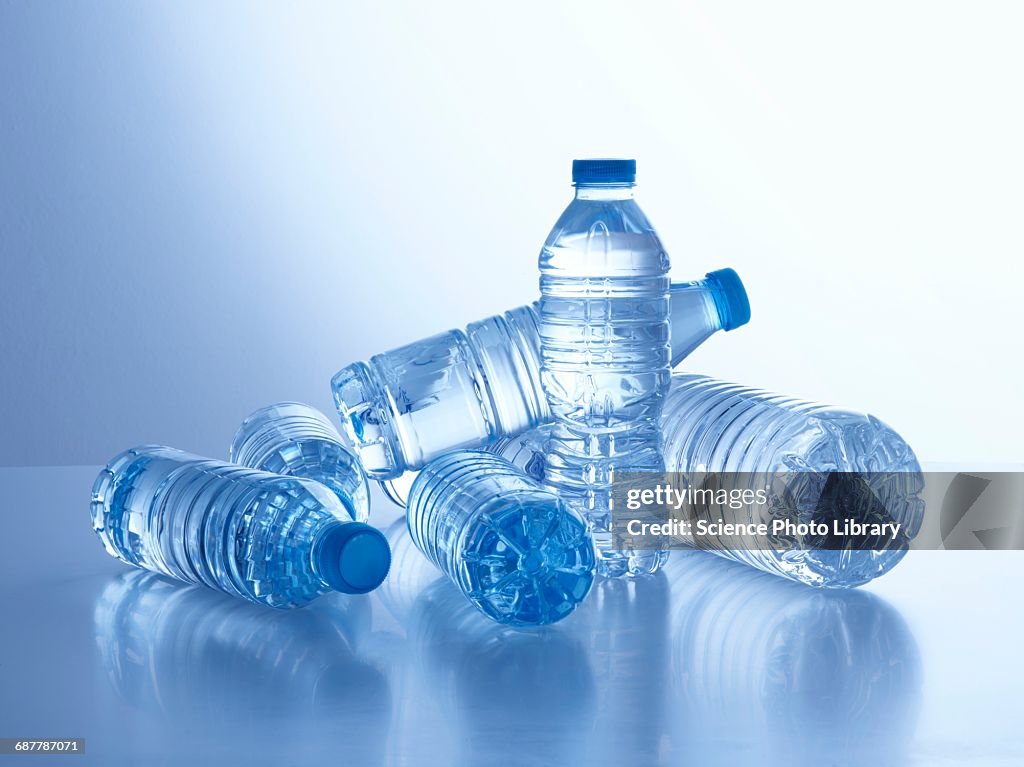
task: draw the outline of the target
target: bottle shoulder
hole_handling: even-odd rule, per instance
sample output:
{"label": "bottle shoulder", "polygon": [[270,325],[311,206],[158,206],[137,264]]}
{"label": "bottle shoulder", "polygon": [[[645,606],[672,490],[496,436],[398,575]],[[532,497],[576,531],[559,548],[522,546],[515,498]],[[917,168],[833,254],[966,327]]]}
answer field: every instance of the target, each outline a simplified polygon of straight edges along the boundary
{"label": "bottle shoulder", "polygon": [[625,276],[665,276],[669,270],[669,258],[658,235],[638,205],[632,200],[605,201],[576,199],[571,202],[548,235],[539,257],[540,273],[560,273],[568,275],[586,275],[598,267],[602,273]]}
{"label": "bottle shoulder", "polygon": [[635,200],[605,200],[573,199],[562,213],[549,234],[545,244],[555,244],[567,238],[597,230],[602,230],[612,234],[628,234],[660,243],[656,232],[645,214]]}

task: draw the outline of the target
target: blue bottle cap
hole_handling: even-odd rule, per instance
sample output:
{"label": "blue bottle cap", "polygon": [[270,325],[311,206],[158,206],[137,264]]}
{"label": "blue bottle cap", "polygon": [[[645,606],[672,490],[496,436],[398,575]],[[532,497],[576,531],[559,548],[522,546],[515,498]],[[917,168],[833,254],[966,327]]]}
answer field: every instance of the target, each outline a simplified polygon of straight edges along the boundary
{"label": "blue bottle cap", "polygon": [[352,594],[362,594],[377,588],[387,576],[391,562],[391,550],[386,538],[380,531],[364,523],[350,522],[332,525],[320,541],[315,553],[318,572],[334,590]]}
{"label": "blue bottle cap", "polygon": [[635,184],[636,170],[636,161],[632,159],[577,159],[572,162],[572,179],[574,184]]}
{"label": "blue bottle cap", "polygon": [[744,325],[749,322],[751,315],[749,300],[744,286],[738,274],[732,268],[726,268],[708,273],[706,276],[712,289],[712,296],[721,319],[723,329],[729,331]]}

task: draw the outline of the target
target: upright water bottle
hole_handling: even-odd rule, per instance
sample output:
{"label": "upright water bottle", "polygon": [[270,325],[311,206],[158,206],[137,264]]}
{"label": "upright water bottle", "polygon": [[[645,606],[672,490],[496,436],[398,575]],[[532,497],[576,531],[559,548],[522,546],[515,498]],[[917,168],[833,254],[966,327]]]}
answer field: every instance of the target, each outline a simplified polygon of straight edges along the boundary
{"label": "upright water bottle", "polygon": [[[427,462],[452,449],[480,447],[500,438],[514,436],[551,419],[540,377],[540,342],[537,304],[520,307],[469,325],[464,331],[454,330],[424,339],[343,368],[332,378],[332,389],[342,426],[370,477],[387,481],[421,468]],[[742,282],[731,268],[710,272],[704,279],[671,285],[672,364],[676,364],[714,332],[738,328],[749,320],[750,308]]]}
{"label": "upright water bottle", "polygon": [[314,480],[326,486],[336,494],[355,521],[364,522],[368,519],[369,500],[367,479],[359,460],[346,446],[330,420],[319,411],[307,405],[294,402],[283,402],[261,408],[245,419],[233,439],[229,453],[231,462],[272,473]]}
{"label": "upright water bottle", "polygon": [[[676,375],[663,413],[663,449],[667,471],[701,475],[712,473],[727,475],[726,482],[754,492],[768,489],[767,502],[731,506],[717,505],[696,513],[743,524],[768,524],[784,515],[796,524],[825,523],[830,535],[811,531],[773,536],[770,545],[735,545],[739,538],[717,544],[713,538],[701,540],[717,553],[777,575],[817,586],[840,588],[859,585],[883,574],[899,562],[920,526],[925,506],[919,496],[924,484],[915,454],[899,434],[871,415],[803,401],[696,375]],[[831,536],[836,519],[899,526],[897,536]]]}
{"label": "upright water bottle", "polygon": [[196,456],[169,447],[147,446],[129,450],[114,458],[98,476],[93,488],[91,511],[94,530],[110,555],[136,566],[191,583],[199,583],[254,602],[278,608],[300,607],[327,592],[366,593],[380,585],[390,566],[390,551],[383,534],[368,525],[352,520],[348,510],[329,489],[313,481],[283,476]]}
{"label": "upright water bottle", "polygon": [[503,624],[534,626],[553,623],[569,615],[586,596],[593,582],[594,554],[584,521],[553,493],[541,487],[500,457],[480,451],[456,451],[440,457],[423,468],[412,487],[406,517],[411,540],[484,614]]}
{"label": "upright water bottle", "polygon": [[575,197],[551,230],[539,257],[540,291],[541,381],[555,422],[548,445],[547,481],[564,497],[571,499],[586,513],[599,555],[599,573],[609,577],[653,573],[665,559],[664,551],[615,551],[611,543],[611,487],[617,471],[658,472],[663,468],[658,439],[658,422],[670,379],[669,259],[654,229],[634,199],[635,165],[634,160],[575,160],[573,166]]}

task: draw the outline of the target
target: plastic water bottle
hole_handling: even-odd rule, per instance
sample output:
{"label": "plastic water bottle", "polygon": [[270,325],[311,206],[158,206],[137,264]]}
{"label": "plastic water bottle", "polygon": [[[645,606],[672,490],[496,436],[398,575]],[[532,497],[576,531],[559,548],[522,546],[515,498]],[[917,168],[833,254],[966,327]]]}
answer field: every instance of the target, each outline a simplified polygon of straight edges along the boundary
{"label": "plastic water bottle", "polygon": [[[743,284],[734,270],[727,268],[708,273],[704,279],[683,283],[674,283],[671,288],[673,366],[677,365],[712,335],[721,330],[729,331],[748,323],[750,316],[750,306]],[[544,446],[533,437],[525,438],[531,452],[529,456],[520,451],[515,451],[524,459],[523,463],[502,451],[523,434],[548,434],[543,425],[529,432],[512,432],[490,435],[485,443],[479,439],[472,446],[483,446],[489,451],[507,457],[536,480],[544,476]],[[415,474],[413,470],[380,482],[389,499],[404,508]],[[515,393],[521,391],[521,385],[503,377],[494,378],[481,376],[477,385],[497,399],[504,398],[506,390]],[[533,387],[532,397],[543,402],[542,418],[549,422],[550,415],[541,389],[538,371],[532,367],[526,384]],[[380,406],[375,405],[378,421],[382,417],[392,422],[399,420],[391,403],[401,401],[401,397],[392,396],[385,399]],[[450,391],[438,393],[436,401],[424,397],[422,407],[428,408],[436,404]],[[381,367],[386,366],[388,355],[383,355],[370,362]],[[531,322],[536,323],[535,308],[530,307]],[[539,347],[532,354],[539,355]],[[487,352],[477,355],[484,358]]]}
{"label": "plastic water bottle", "polygon": [[235,463],[273,473],[314,480],[326,486],[338,496],[354,521],[366,522],[369,511],[369,496],[366,476],[358,459],[344,443],[330,420],[318,410],[300,403],[282,402],[259,409],[243,421],[230,446],[230,460]]}
{"label": "plastic water bottle", "polygon": [[658,421],[670,381],[669,260],[657,234],[634,199],[635,160],[577,160],[572,163],[575,196],[550,233],[540,254],[540,318],[542,385],[556,423],[550,434],[547,452],[547,482],[586,513],[599,558],[598,573],[607,577],[647,574],[658,569],[666,557],[665,551],[615,551],[611,543],[611,488],[617,471],[662,471],[663,465],[659,450]]}
{"label": "plastic water bottle", "polygon": [[433,461],[422,470],[412,486],[406,517],[412,542],[484,613],[500,623],[531,627],[553,623],[569,615],[589,592],[593,580],[594,554],[584,521],[553,493],[540,487],[502,458],[480,451],[455,451]]}
{"label": "plastic water bottle", "polygon": [[[394,479],[453,449],[481,447],[494,440],[519,434],[551,419],[547,401],[541,386],[538,305],[533,303],[469,325],[464,331],[452,330],[349,365],[333,376],[332,389],[342,426],[368,474],[378,480]],[[742,282],[731,268],[709,273],[704,279],[671,286],[672,362],[676,364],[717,330],[737,329],[750,319],[749,303]]]}
{"label": "plastic water bottle", "polygon": [[828,591],[809,589],[700,551],[677,551],[665,568],[673,593],[671,659],[661,670],[674,686],[672,722],[679,726],[669,740],[685,744],[687,758],[700,765],[732,765],[745,763],[754,752],[760,765],[892,765],[905,763],[921,700],[921,660],[916,641],[899,612],[875,595],[864,590]]}
{"label": "plastic water bottle", "polygon": [[349,512],[333,493],[316,482],[273,474],[197,456],[164,446],[143,446],[121,453],[100,472],[92,490],[92,525],[108,553],[122,561],[190,583],[198,583],[261,604],[281,608],[298,607],[331,590],[362,594],[376,588],[387,574],[391,554],[383,534],[368,525],[351,520]]}
{"label": "plastic water bottle", "polygon": [[717,553],[784,577],[817,586],[842,588],[860,585],[887,572],[903,558],[907,544],[919,530],[925,506],[919,496],[924,484],[919,465],[909,445],[892,429],[874,417],[844,409],[807,402],[696,375],[676,375],[663,414],[663,451],[667,471],[689,473],[726,473],[754,491],[764,488],[766,478],[779,477],[787,486],[769,499],[768,505],[754,503],[737,510],[715,507],[731,521],[746,523],[771,522],[773,498],[786,497],[786,508],[805,510],[818,514],[823,496],[833,497],[837,508],[883,512],[888,519],[902,526],[898,540],[883,539],[877,548],[823,548],[813,536],[778,540],[779,549],[713,549]]}

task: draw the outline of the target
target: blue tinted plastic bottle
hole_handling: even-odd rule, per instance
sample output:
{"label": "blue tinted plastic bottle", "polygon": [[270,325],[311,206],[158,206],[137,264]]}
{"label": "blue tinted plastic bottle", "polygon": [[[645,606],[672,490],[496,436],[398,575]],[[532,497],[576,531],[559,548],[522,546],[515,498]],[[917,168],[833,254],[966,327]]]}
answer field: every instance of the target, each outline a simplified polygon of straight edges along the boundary
{"label": "blue tinted plastic bottle", "polygon": [[[342,426],[368,474],[377,480],[389,480],[420,468],[428,461],[452,449],[480,447],[500,438],[510,437],[549,421],[551,417],[540,379],[540,343],[536,303],[468,325],[465,331],[452,330],[350,365],[334,375],[332,387]],[[709,273],[704,279],[671,285],[672,365],[676,364],[715,332],[735,329],[749,321],[750,309],[744,286],[732,268]]]}
{"label": "blue tinted plastic bottle", "polygon": [[617,471],[662,471],[663,465],[659,450],[658,421],[670,380],[669,259],[652,225],[634,200],[635,162],[631,160],[578,160],[573,163],[574,198],[550,233],[540,254],[540,320],[542,383],[554,421],[547,449],[547,482],[586,513],[599,554],[599,574],[611,577],[655,572],[664,560],[665,552],[614,551],[611,544],[611,486]]}
{"label": "blue tinted plastic bottle", "polygon": [[127,563],[191,583],[198,583],[270,607],[300,607],[329,590],[363,594],[379,586],[390,566],[390,551],[383,535],[368,525],[352,521],[348,511],[331,491],[316,482],[278,475],[204,458],[166,447],[144,446],[121,453],[98,475],[92,494],[92,525],[109,554]]}
{"label": "blue tinted plastic bottle", "polygon": [[[717,553],[777,575],[817,586],[840,588],[860,585],[887,572],[903,558],[907,544],[919,531],[925,505],[918,495],[923,487],[919,464],[909,445],[890,427],[870,415],[790,398],[697,375],[674,375],[664,410],[662,432],[666,470],[687,473],[727,473],[756,491],[765,488],[767,478],[775,477],[785,485],[787,507],[814,510],[820,503],[830,477],[841,480],[838,499],[846,509],[883,510],[888,519],[901,525],[901,538],[877,549],[822,548],[815,539],[799,537],[780,543],[780,549],[713,549]],[[754,503],[735,510],[717,507],[729,522],[770,522],[772,498],[782,497],[775,487],[767,505]]]}
{"label": "blue tinted plastic bottle", "polygon": [[245,419],[232,441],[229,454],[231,462],[272,473],[314,480],[326,486],[338,496],[355,521],[366,522],[369,510],[368,482],[358,458],[347,448],[330,420],[318,410],[300,403],[282,402],[258,410]]}
{"label": "blue tinted plastic bottle", "polygon": [[589,592],[593,579],[594,554],[584,521],[553,493],[536,484],[509,463],[492,454],[476,451],[456,451],[433,461],[422,470],[412,486],[406,517],[412,542],[484,613],[500,623],[524,626],[548,625],[569,615]]}

